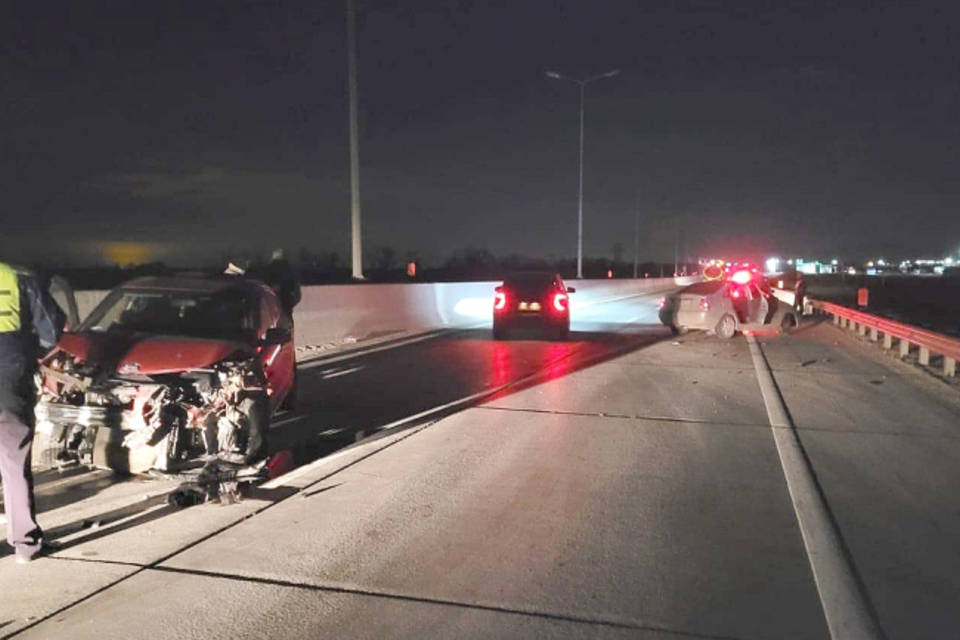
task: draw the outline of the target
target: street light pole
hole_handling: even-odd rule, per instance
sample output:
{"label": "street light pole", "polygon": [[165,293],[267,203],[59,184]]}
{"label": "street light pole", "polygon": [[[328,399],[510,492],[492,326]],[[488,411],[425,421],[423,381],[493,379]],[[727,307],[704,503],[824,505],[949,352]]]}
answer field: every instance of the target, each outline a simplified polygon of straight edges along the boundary
{"label": "street light pole", "polygon": [[638,276],[638,266],[639,244],[640,212],[640,196],[638,191],[635,214],[634,255],[633,276],[635,280]]}
{"label": "street light pole", "polygon": [[351,212],[351,250],[352,278],[357,279],[363,279],[359,182],[358,120],[356,66],[357,68],[355,45],[355,18],[353,4],[353,0],[347,0],[348,54],[349,112],[350,158]]}
{"label": "street light pole", "polygon": [[584,116],[585,88],[587,84],[596,80],[612,77],[619,74],[620,70],[616,69],[595,76],[579,79],[566,76],[554,71],[546,71],[546,76],[553,79],[571,81],[577,83],[580,89],[579,132],[579,181],[578,204],[578,232],[577,255],[577,279],[583,279],[582,263],[583,253],[583,194],[584,172]]}

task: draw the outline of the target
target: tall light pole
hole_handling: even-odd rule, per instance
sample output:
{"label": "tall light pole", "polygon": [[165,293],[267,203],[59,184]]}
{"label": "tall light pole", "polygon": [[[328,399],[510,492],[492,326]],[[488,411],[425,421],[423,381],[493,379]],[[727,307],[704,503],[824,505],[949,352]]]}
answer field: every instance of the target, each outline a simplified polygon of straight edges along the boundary
{"label": "tall light pole", "polygon": [[580,90],[579,139],[579,186],[578,209],[578,237],[577,260],[577,278],[583,278],[582,267],[583,212],[584,136],[584,109],[585,87],[588,83],[605,78],[609,78],[619,74],[620,70],[616,69],[602,74],[585,78],[575,78],[563,75],[554,71],[546,72],[547,77],[559,80],[566,80],[578,83]]}
{"label": "tall light pole", "polygon": [[359,184],[358,118],[357,95],[355,33],[355,18],[353,6],[353,0],[347,0],[348,58],[349,112],[350,158],[351,214],[351,250],[352,278],[357,279],[363,279]]}
{"label": "tall light pole", "polygon": [[633,276],[635,280],[638,276],[638,265],[639,245],[640,213],[640,195],[638,190],[635,214],[634,245],[634,255]]}

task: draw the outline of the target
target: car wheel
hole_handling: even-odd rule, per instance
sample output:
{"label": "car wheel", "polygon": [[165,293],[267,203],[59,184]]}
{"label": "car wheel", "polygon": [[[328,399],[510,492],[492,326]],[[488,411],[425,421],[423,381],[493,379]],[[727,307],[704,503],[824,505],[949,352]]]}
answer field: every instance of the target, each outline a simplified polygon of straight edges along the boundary
{"label": "car wheel", "polygon": [[493,336],[494,340],[506,340],[508,337],[508,332],[506,327],[495,324],[493,328]]}
{"label": "car wheel", "polygon": [[564,326],[560,327],[553,330],[553,334],[552,336],[555,341],[566,341],[569,336],[569,324]]}
{"label": "car wheel", "polygon": [[733,338],[736,332],[736,321],[733,316],[729,314],[725,314],[720,320],[715,328],[715,332],[718,337],[725,340]]}

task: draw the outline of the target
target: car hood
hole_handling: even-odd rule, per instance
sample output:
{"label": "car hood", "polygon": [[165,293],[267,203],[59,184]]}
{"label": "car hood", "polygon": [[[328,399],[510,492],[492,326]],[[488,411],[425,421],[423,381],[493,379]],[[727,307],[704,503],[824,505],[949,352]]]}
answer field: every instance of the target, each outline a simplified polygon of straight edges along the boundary
{"label": "car hood", "polygon": [[207,368],[239,352],[245,356],[253,355],[252,347],[242,342],[127,332],[85,332],[64,335],[55,350],[70,354],[79,363],[86,363],[108,373],[150,375],[181,372],[192,369]]}

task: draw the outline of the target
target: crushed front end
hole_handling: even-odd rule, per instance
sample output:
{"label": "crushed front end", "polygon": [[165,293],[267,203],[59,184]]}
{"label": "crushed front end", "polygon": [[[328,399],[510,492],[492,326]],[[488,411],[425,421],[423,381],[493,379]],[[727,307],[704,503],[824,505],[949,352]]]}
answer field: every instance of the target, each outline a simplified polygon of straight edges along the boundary
{"label": "crushed front end", "polygon": [[85,464],[121,472],[138,473],[153,469],[170,472],[193,466],[205,456],[248,457],[267,426],[266,381],[261,363],[257,357],[234,357],[204,369],[146,375],[129,366],[114,372],[77,360],[67,352],[57,350],[42,361],[36,377],[37,402],[35,409],[37,432],[46,435],[50,455],[58,465]]}

